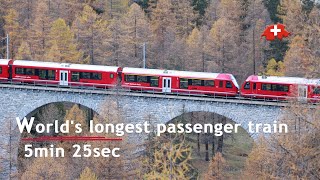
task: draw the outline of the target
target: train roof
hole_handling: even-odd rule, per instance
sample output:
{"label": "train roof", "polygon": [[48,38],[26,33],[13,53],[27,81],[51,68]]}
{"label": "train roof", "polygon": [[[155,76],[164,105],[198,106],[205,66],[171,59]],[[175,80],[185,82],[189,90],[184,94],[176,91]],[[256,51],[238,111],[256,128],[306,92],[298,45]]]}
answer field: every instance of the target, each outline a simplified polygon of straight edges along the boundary
{"label": "train roof", "polygon": [[[169,70],[153,69],[133,68],[130,68],[126,67],[121,71],[124,73],[130,74],[145,75],[164,76],[174,76],[190,78],[212,79],[219,77],[226,79],[231,80],[230,74],[212,73],[206,72],[202,72],[184,71]],[[223,75],[221,76],[218,75]]]}
{"label": "train roof", "polygon": [[13,63],[13,65],[24,66],[41,67],[54,68],[64,68],[78,70],[89,70],[100,71],[113,72],[117,72],[117,71],[119,67],[113,66],[105,66],[97,65],[79,64],[62,63],[52,62],[45,62],[37,61],[19,60],[15,60]]}
{"label": "train roof", "polygon": [[320,79],[309,79],[297,77],[288,77],[270,76],[257,76],[251,75],[253,76],[248,77],[247,81],[249,80],[261,82],[276,83],[294,84],[320,84]]}
{"label": "train roof", "polygon": [[10,61],[10,59],[0,59],[0,65],[8,65]]}

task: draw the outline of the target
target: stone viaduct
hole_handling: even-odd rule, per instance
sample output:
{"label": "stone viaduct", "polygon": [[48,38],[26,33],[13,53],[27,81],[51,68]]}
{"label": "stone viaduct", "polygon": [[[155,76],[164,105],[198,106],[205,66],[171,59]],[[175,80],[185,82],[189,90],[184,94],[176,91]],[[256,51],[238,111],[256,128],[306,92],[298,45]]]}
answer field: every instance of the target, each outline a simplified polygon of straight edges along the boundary
{"label": "stone viaduct", "polygon": [[[12,122],[11,130],[17,129],[15,118],[18,117],[23,118],[36,109],[50,103],[63,102],[69,102],[83,105],[93,110],[99,114],[103,110],[101,107],[106,105],[111,98],[116,98],[120,109],[123,114],[126,123],[137,123],[147,121],[147,115],[152,115],[152,123],[165,123],[185,113],[202,111],[215,113],[226,117],[237,123],[240,123],[244,129],[247,129],[246,124],[250,121],[260,123],[272,123],[280,117],[282,109],[285,103],[274,102],[254,101],[235,99],[211,98],[206,97],[169,95],[133,92],[119,91],[112,90],[107,91],[91,89],[77,89],[31,86],[25,86],[4,84],[0,84],[0,122],[3,126],[0,126],[0,135],[2,143],[7,146],[0,146],[0,152],[2,156],[9,156],[8,150],[9,142],[11,139],[6,131],[9,127],[5,125],[10,121]],[[7,179],[9,162],[1,162],[0,179],[4,178]],[[20,136],[20,132],[13,141],[19,142]],[[12,147],[11,151],[17,152],[18,147]],[[14,153],[13,161],[16,161],[16,153]]]}

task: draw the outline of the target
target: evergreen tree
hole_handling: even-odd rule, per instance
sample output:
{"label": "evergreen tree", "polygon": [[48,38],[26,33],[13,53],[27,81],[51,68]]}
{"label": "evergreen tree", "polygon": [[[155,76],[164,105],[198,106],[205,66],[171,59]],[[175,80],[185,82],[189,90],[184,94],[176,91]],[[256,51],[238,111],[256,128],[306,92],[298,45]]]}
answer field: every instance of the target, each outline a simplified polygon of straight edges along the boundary
{"label": "evergreen tree", "polygon": [[[284,39],[284,40],[281,41],[277,39],[273,40],[275,41],[270,42],[268,50],[267,48],[264,53],[266,54],[266,59],[271,59],[273,58],[277,60],[283,60],[286,52],[288,48],[288,41]],[[281,0],[266,0],[268,1],[264,1],[266,6],[268,10],[270,15],[270,19],[271,19],[273,23],[283,23],[283,19],[282,18],[285,13],[285,9],[286,7],[281,4]],[[290,3],[292,2],[291,0]]]}
{"label": "evergreen tree", "polygon": [[202,24],[203,22],[203,18],[205,14],[207,6],[208,6],[208,0],[192,0],[192,5],[195,11],[199,12],[198,13],[197,21],[196,21],[198,26]]}

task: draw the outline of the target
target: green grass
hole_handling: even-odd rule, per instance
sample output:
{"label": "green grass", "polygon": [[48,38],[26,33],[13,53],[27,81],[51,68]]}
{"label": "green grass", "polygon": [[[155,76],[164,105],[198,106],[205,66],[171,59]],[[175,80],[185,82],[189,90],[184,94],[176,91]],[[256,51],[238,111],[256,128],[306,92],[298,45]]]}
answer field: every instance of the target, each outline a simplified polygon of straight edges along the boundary
{"label": "green grass", "polygon": [[[234,134],[230,137],[224,139],[223,152],[223,156],[226,161],[228,166],[225,178],[228,179],[238,179],[245,165],[246,159],[252,148],[253,144],[253,140],[245,130],[241,128],[238,133]],[[200,179],[204,179],[203,176],[207,171],[209,166],[209,161],[205,161],[205,144],[201,143],[200,146],[200,155],[198,154],[197,145],[197,134],[189,134],[187,139],[187,143],[192,147],[193,151],[193,156],[192,165],[199,171]],[[211,160],[213,155],[211,149],[213,145],[209,144],[209,159]]]}

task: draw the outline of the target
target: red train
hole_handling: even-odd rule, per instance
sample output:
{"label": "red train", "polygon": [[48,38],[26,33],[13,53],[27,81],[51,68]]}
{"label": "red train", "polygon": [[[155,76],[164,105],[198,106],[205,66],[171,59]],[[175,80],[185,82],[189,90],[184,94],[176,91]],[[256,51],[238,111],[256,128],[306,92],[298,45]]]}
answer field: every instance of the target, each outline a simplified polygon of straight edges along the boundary
{"label": "red train", "polygon": [[28,61],[22,60],[12,60],[0,59],[0,81],[8,81],[37,84],[42,85],[54,85],[74,87],[79,86],[89,86],[97,88],[112,88],[116,86],[121,86],[127,89],[148,92],[148,91],[162,93],[175,93],[195,95],[198,94],[213,96],[235,97],[239,95],[245,97],[261,99],[285,100],[297,97],[302,100],[308,100],[312,102],[320,102],[320,79],[310,79],[290,77],[258,76],[253,75],[247,78],[240,89],[236,80],[232,74],[222,73],[211,73],[153,69],[147,69],[122,67],[75,64],[47,62]]}
{"label": "red train", "polygon": [[271,99],[284,100],[297,97],[301,100],[309,100],[313,102],[316,101],[320,101],[320,79],[309,79],[293,77],[286,77],[266,76],[262,76],[251,75],[247,79],[243,84],[241,88],[240,95],[244,97],[257,98]]}
{"label": "red train", "polygon": [[13,82],[34,83],[42,84],[68,86],[83,86],[104,87],[109,88],[116,85],[118,81],[118,72],[122,68],[111,66],[99,66],[95,65],[73,64],[64,63],[44,62],[32,61],[18,60],[10,61],[8,64],[11,71],[11,77],[9,77]]}
{"label": "red train", "polygon": [[169,93],[172,92],[176,93],[199,94],[211,95],[224,96],[236,96],[238,93],[239,87],[237,82],[232,74],[216,73],[195,72],[185,71],[166,70],[152,69],[130,68],[124,67],[121,74],[122,78],[121,84],[124,88],[128,88],[136,90],[152,91],[165,92]]}

